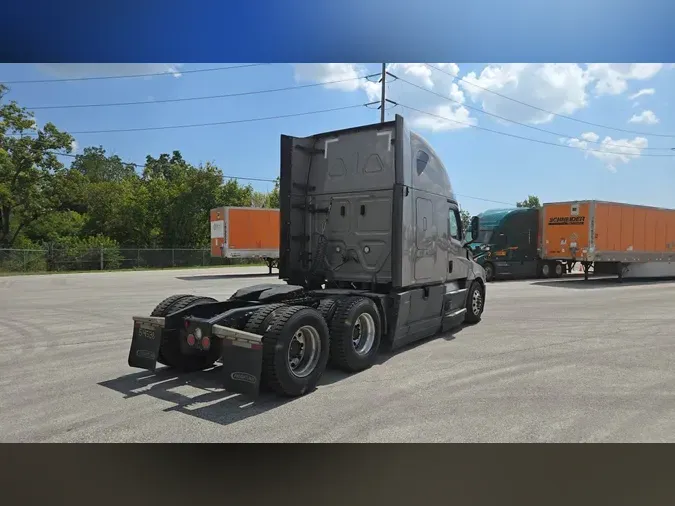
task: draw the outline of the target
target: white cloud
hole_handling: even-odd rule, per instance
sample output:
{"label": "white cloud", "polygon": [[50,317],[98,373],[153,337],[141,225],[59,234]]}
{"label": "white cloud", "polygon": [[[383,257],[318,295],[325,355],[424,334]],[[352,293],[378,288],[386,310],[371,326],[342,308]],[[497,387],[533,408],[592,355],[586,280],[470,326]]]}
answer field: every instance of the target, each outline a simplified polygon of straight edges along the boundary
{"label": "white cloud", "polygon": [[36,65],[43,71],[56,77],[65,79],[91,77],[135,75],[142,74],[167,73],[172,73],[174,77],[181,77],[179,70],[183,64],[173,63],[117,63],[113,64],[101,63],[69,63],[47,64],[43,63]]}
{"label": "white cloud", "polygon": [[311,63],[309,64],[294,64],[294,72],[295,80],[299,82],[308,81],[312,82],[327,83],[326,88],[350,92],[360,90],[366,91],[370,100],[378,100],[380,95],[379,88],[376,83],[371,83],[363,79],[357,79],[369,73],[363,65],[347,63]]}
{"label": "white cloud", "polygon": [[613,139],[607,136],[598,144],[600,136],[594,132],[584,132],[577,138],[564,140],[565,144],[578,149],[584,152],[586,157],[592,156],[604,162],[606,168],[612,172],[616,172],[616,165],[619,163],[627,164],[632,160],[639,158],[643,150],[648,147],[648,141],[643,137],[636,137],[632,140],[628,139]]}
{"label": "white cloud", "polygon": [[642,89],[632,95],[631,95],[627,98],[630,100],[634,100],[641,96],[654,95],[656,89],[652,88],[645,88],[647,89]]}
{"label": "white cloud", "polygon": [[[466,101],[465,93],[451,76],[434,70],[424,64],[416,63],[391,63],[388,68],[392,73],[418,86],[433,91],[436,95],[427,92],[403,82],[393,90],[393,100],[401,103],[432,114],[425,114],[410,110],[404,110],[413,128],[436,131],[465,129],[477,124],[477,119],[471,116],[470,110],[463,105]],[[456,63],[432,63],[433,66],[439,68],[452,75],[459,75],[460,69]]]}
{"label": "white cloud", "polygon": [[591,63],[587,65],[587,70],[589,77],[595,84],[594,90],[597,95],[617,95],[626,91],[628,81],[633,80],[648,80],[655,76],[663,67],[663,63],[638,63],[634,64],[618,63]]}
{"label": "white cloud", "polygon": [[[660,63],[640,64],[611,64],[597,63],[587,64],[585,68],[576,63],[551,63],[533,64],[511,63],[509,64],[489,64],[479,73],[472,72],[466,75],[461,84],[463,90],[487,112],[506,117],[515,121],[539,124],[553,121],[555,114],[571,115],[589,104],[588,90],[592,88],[596,95],[610,94],[615,95],[625,92],[629,81],[644,81],[653,77],[664,65]],[[654,89],[644,89],[634,97],[653,94]],[[495,92],[516,100],[509,100],[494,93]],[[534,108],[515,102],[517,101],[532,105]]]}
{"label": "white cloud", "polygon": [[74,139],[71,143],[71,153],[76,153],[79,148],[79,145],[77,141],[75,140]]}
{"label": "white cloud", "polygon": [[[466,104],[467,98],[489,113],[518,122],[541,124],[552,121],[556,115],[571,115],[588,106],[592,91],[595,96],[607,94],[616,95],[626,91],[630,81],[647,81],[659,72],[664,65],[659,63],[639,64],[614,64],[594,63],[582,65],[574,63],[554,63],[532,64],[523,63],[489,64],[480,71],[467,73],[460,82],[451,75],[461,76],[459,66],[454,63],[432,63],[452,75],[443,74],[422,63],[391,63],[387,69],[400,78],[398,83],[388,88],[388,99],[459,122],[464,125],[403,109],[415,127],[431,129],[453,129],[466,128],[477,123]],[[336,64],[295,64],[295,80],[321,82],[352,78],[368,73],[368,68],[361,64],[340,63]],[[380,84],[373,82],[352,80],[344,83],[328,84],[330,88],[354,92],[365,92],[369,101],[380,100]],[[655,93],[653,88],[644,88],[631,96],[631,100]],[[445,99],[407,85],[403,80],[410,81],[420,87],[451,99]],[[370,72],[375,73],[379,70],[371,67]]]}
{"label": "white cloud", "polygon": [[644,110],[638,115],[633,115],[629,121],[630,123],[647,124],[653,125],[659,123],[659,119],[658,118],[653,111],[649,110]]}
{"label": "white cloud", "polygon": [[[471,116],[469,110],[462,105],[466,101],[464,93],[450,76],[434,71],[425,65],[418,63],[393,63],[388,65],[388,71],[416,85],[433,91],[438,94],[453,99],[449,100],[431,94],[402,82],[388,88],[387,97],[396,102],[428,112],[436,116],[420,113],[407,109],[400,110],[409,119],[413,128],[435,130],[451,130],[467,128],[476,123],[476,119]],[[294,64],[295,81],[325,82],[347,79],[353,79],[342,83],[325,84],[327,88],[337,89],[348,92],[362,91],[370,102],[380,100],[382,86],[376,82],[354,79],[369,73],[377,73],[379,69],[370,71],[363,65],[347,63],[326,63],[322,64]],[[453,63],[437,63],[433,65],[454,74],[459,74],[459,67]]]}
{"label": "white cloud", "polygon": [[481,88],[496,92],[514,99],[557,114],[571,114],[587,105],[587,97],[586,88],[589,83],[589,76],[578,64],[559,64],[555,63],[533,64],[512,63],[510,64],[488,65],[478,75],[473,72],[466,75],[461,83],[462,88],[476,103],[480,103],[485,111],[509,118],[515,121],[539,124],[551,121],[555,115],[508,100]]}

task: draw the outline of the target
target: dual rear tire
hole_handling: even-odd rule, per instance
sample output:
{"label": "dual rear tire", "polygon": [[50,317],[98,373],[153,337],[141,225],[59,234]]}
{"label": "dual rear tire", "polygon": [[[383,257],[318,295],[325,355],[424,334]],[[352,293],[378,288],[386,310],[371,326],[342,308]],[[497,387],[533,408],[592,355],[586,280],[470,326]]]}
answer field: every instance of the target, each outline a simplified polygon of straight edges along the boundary
{"label": "dual rear tire", "polygon": [[337,299],[323,299],[316,309],[300,306],[271,305],[261,309],[252,315],[244,330],[263,336],[263,360],[262,383],[278,394],[294,397],[302,395],[315,389],[328,364],[347,372],[356,372],[369,368],[375,361],[381,338],[380,312],[370,299],[363,297],[349,297]]}
{"label": "dual rear tire", "polygon": [[565,269],[562,263],[558,262],[546,262],[540,265],[539,272],[539,276],[542,278],[559,278],[563,276]]}
{"label": "dual rear tire", "polygon": [[[371,299],[364,297],[346,297],[322,300],[316,309],[310,307],[272,304],[257,311],[249,318],[244,330],[263,336],[263,358],[262,383],[279,394],[293,397],[302,395],[314,389],[329,363],[336,368],[350,373],[364,370],[372,366],[376,359],[382,337],[381,321],[378,308]],[[181,353],[179,336],[172,332],[168,332],[163,336],[158,359],[159,363],[186,372],[201,370],[212,366],[220,356],[221,349],[219,341],[215,341],[211,349],[203,354],[187,355]],[[180,294],[164,299],[150,315],[164,317],[195,304],[215,302],[215,299],[184,294]]]}

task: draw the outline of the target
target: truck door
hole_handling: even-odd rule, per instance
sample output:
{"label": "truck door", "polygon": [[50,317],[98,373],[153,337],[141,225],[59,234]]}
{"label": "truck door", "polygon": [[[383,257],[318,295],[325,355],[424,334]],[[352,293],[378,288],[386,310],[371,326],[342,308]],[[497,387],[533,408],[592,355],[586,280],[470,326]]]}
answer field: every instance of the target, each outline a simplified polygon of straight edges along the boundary
{"label": "truck door", "polygon": [[465,279],[468,275],[470,267],[470,263],[467,257],[465,248],[463,246],[463,232],[461,226],[461,218],[458,208],[451,206],[448,215],[448,260],[447,265],[448,267],[447,280]]}

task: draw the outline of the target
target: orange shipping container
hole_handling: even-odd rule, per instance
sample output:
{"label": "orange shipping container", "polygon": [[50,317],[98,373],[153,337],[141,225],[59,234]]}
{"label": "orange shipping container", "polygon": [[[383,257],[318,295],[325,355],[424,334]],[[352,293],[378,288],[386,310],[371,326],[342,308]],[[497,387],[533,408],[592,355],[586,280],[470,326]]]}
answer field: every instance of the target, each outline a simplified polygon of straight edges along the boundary
{"label": "orange shipping container", "polygon": [[221,207],[211,210],[210,214],[211,234],[211,255],[215,257],[238,258],[263,258],[278,259],[280,238],[280,221],[278,209],[247,208],[239,207]]}
{"label": "orange shipping container", "polygon": [[594,201],[569,202],[544,204],[542,212],[542,232],[541,245],[542,257],[546,259],[575,260],[594,262],[634,262],[675,261],[675,210],[610,202]]}

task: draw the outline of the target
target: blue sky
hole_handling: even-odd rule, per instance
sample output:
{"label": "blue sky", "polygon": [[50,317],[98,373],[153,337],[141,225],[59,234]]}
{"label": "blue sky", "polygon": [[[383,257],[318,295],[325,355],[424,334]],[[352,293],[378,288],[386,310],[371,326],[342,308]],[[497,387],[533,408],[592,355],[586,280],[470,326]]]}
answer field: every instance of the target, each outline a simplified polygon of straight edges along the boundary
{"label": "blue sky", "polygon": [[[389,83],[387,96],[402,105],[389,110],[388,118],[399,112],[411,120],[413,127],[429,140],[444,161],[463,208],[474,214],[503,204],[483,200],[513,203],[535,193],[543,202],[593,198],[675,208],[675,155],[675,146],[675,68],[670,64],[431,64],[442,72],[421,63],[390,64],[389,71],[402,79]],[[227,94],[349,79],[379,71],[379,64],[280,64],[198,73],[181,72],[198,69],[230,66],[225,64],[1,64],[0,81],[45,80],[167,72],[175,74],[153,77],[10,84],[9,98],[28,108],[62,105],[146,101]],[[87,145],[101,145],[124,160],[143,164],[145,156],[180,150],[190,163],[213,161],[228,175],[272,179],[279,174],[279,134],[303,135],[379,121],[379,111],[364,107],[334,112],[241,124],[135,132],[75,134],[78,152]],[[195,124],[274,116],[363,104],[379,98],[379,86],[362,80],[349,80],[338,84],[241,97],[98,108],[34,109],[39,126],[49,121],[70,132]],[[520,139],[473,128],[469,125],[536,140],[571,147],[566,148]],[[547,133],[498,119],[488,113],[552,132]],[[600,125],[593,126],[550,114],[542,110]],[[272,184],[253,182],[255,188],[266,191]],[[463,80],[452,79],[448,74],[459,75]],[[420,114],[410,108],[433,114]]]}

